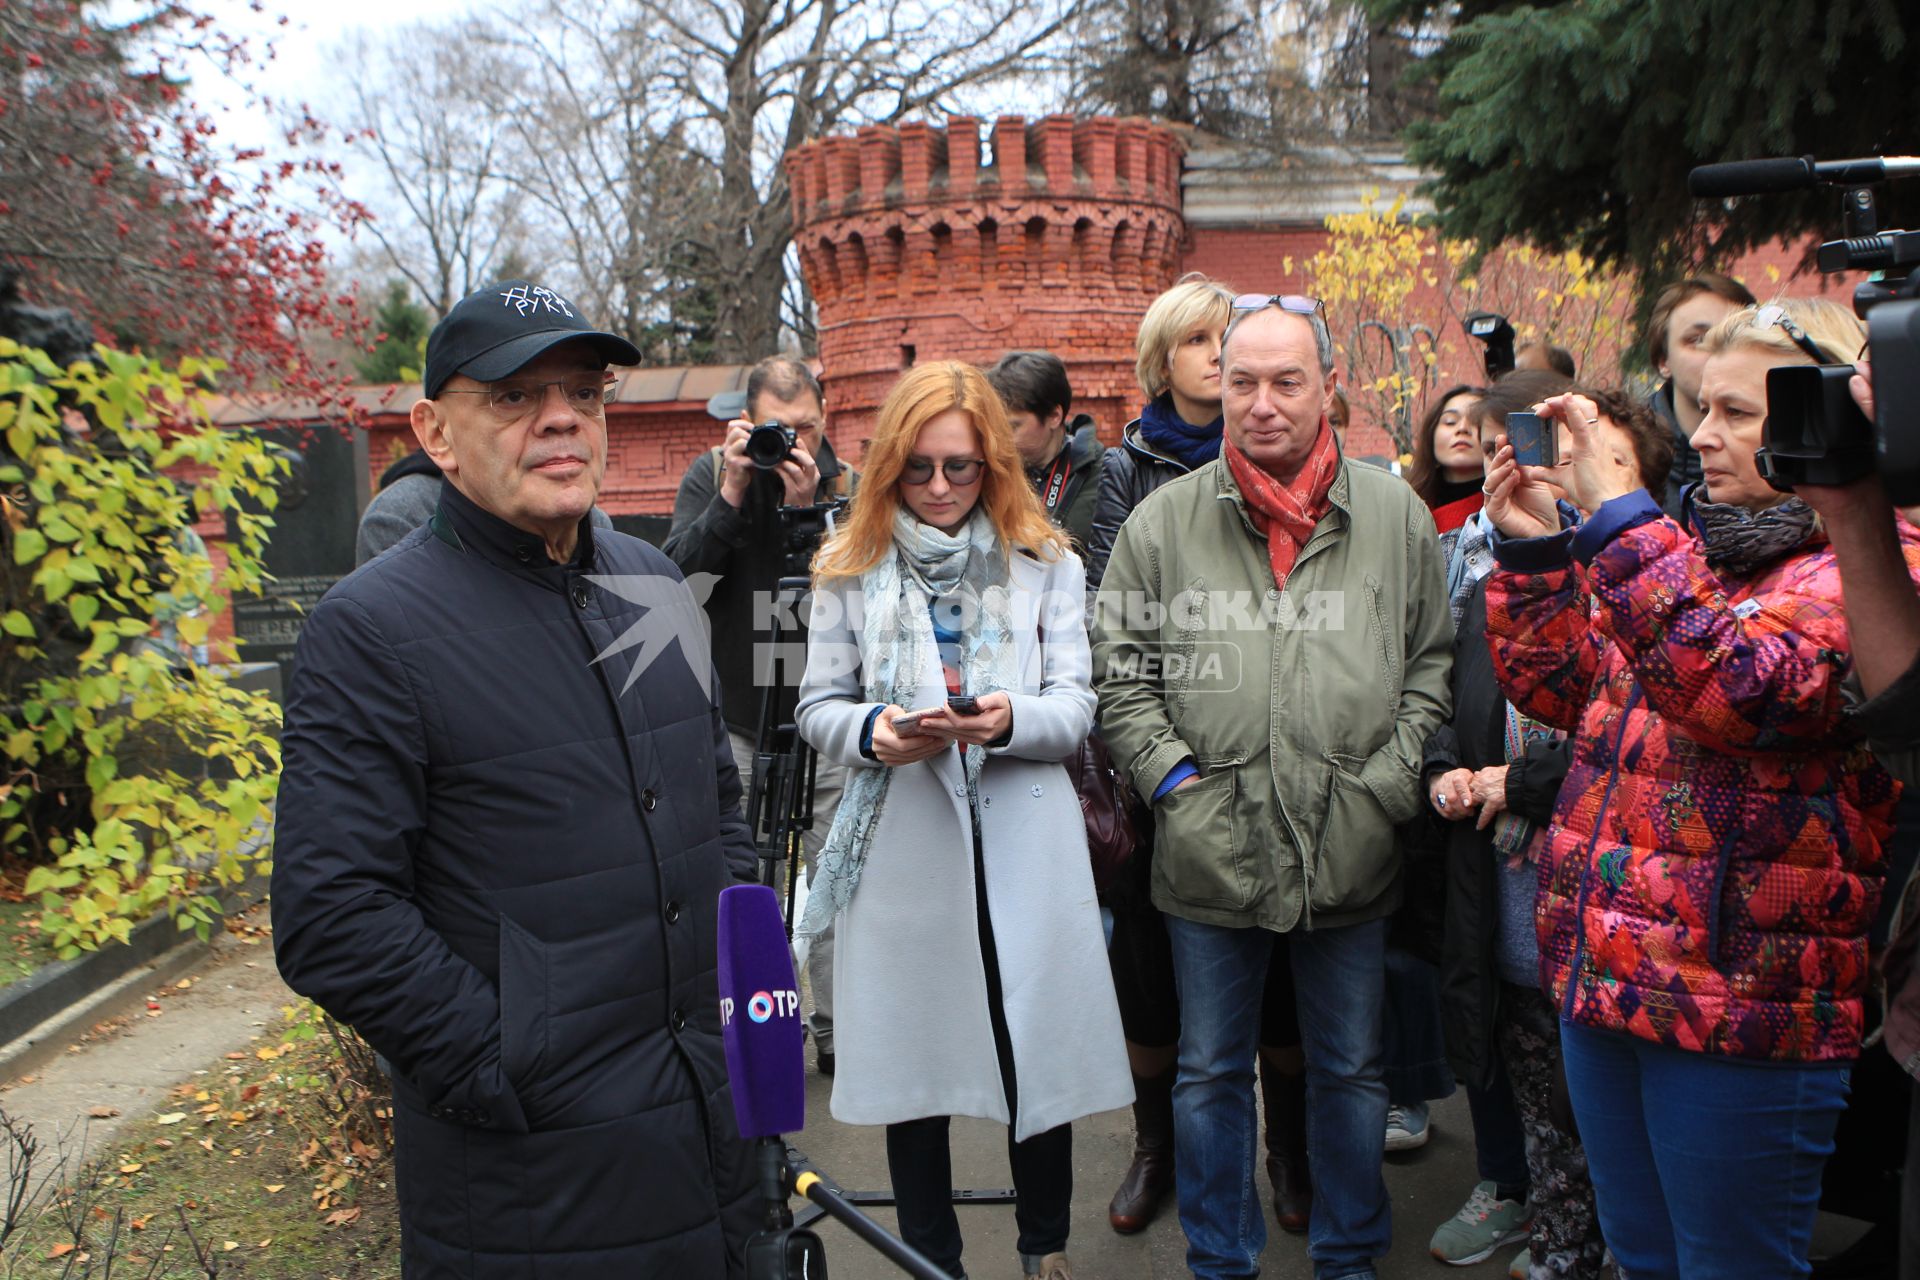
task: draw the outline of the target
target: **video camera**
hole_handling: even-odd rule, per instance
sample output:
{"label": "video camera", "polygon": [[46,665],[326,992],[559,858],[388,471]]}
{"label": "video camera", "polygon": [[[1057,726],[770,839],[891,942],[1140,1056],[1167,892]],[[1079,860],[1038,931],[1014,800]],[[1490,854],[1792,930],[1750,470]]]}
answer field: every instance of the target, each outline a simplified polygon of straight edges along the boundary
{"label": "video camera", "polygon": [[1880,157],[1824,162],[1808,156],[1700,166],[1689,173],[1689,192],[1697,198],[1745,196],[1831,185],[1842,187],[1843,238],[1821,244],[1816,261],[1822,272],[1869,271],[1874,275],[1854,289],[1854,309],[1868,324],[1877,422],[1869,422],[1848,391],[1854,352],[1829,352],[1830,363],[1775,367],[1767,375],[1768,412],[1763,445],[1755,460],[1762,474],[1777,491],[1790,492],[1796,484],[1843,485],[1878,470],[1894,505],[1920,503],[1920,273],[1920,231],[1881,231],[1873,183],[1920,174],[1920,157]]}

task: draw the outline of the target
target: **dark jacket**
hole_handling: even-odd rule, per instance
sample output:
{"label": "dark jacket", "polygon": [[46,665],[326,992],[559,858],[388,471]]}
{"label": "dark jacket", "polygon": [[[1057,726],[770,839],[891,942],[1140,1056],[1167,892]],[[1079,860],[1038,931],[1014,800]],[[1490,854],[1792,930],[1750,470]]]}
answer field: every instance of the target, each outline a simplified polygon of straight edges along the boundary
{"label": "dark jacket", "polygon": [[[770,606],[787,554],[778,513],[785,492],[781,480],[771,473],[755,473],[741,507],[736,509],[720,495],[718,449],[699,455],[688,468],[677,492],[671,528],[661,548],[686,576],[713,575],[718,581],[695,579],[692,584],[711,621],[713,662],[721,684],[721,708],[729,726],[744,733],[754,733],[762,715],[762,694],[776,672],[769,653],[756,663],[755,647],[768,639]],[[776,715],[790,722],[804,668],[806,609],[798,608],[782,615],[782,652],[793,657],[777,664],[783,691]],[[842,467],[824,434],[815,461],[821,477],[814,501],[823,502],[851,490],[852,472],[841,482]]]}
{"label": "dark jacket", "polygon": [[1189,472],[1185,464],[1152,448],[1141,434],[1138,418],[1125,426],[1121,445],[1104,451],[1095,506],[1084,558],[1089,592],[1099,587],[1115,541],[1128,516],[1143,499],[1165,483]]}
{"label": "dark jacket", "polygon": [[1682,518],[1684,509],[1682,495],[1684,489],[1702,479],[1702,463],[1688,436],[1679,423],[1673,402],[1674,384],[1670,379],[1648,397],[1648,405],[1673,436],[1674,454],[1666,493],[1660,496],[1663,509],[1677,520]]}
{"label": "dark jacket", "polygon": [[[1069,424],[1062,448],[1066,465],[1060,493],[1048,510],[1049,517],[1072,536],[1076,550],[1084,550],[1090,543],[1104,464],[1103,449],[1098,440],[1096,425],[1091,417],[1083,413]],[[1045,505],[1054,467],[1062,460],[1056,456],[1055,464],[1027,471],[1035,489]]]}
{"label": "dark jacket", "polygon": [[[683,649],[649,642],[597,659],[641,617],[697,616],[672,564],[640,540],[583,525],[579,553],[565,567],[549,563],[540,540],[485,513],[448,484],[434,520],[332,589],[304,624],[286,712],[272,895],[277,958],[287,983],[360,1032],[392,1064],[405,1273],[412,1280],[738,1275],[740,1243],[754,1220],[749,1151],[736,1135],[718,1023],[715,937],[718,892],[752,873],[752,848],[739,812],[739,781],[710,685],[693,676]],[[588,580],[589,573],[630,578],[620,596]]]}
{"label": "dark jacket", "polygon": [[[1499,870],[1492,829],[1479,830],[1472,819],[1448,822],[1432,815],[1431,827],[1443,828],[1437,841],[1414,846],[1442,851],[1440,970],[1442,1016],[1449,1062],[1458,1077],[1474,1087],[1491,1087],[1497,1050],[1494,1032],[1501,984],[1496,955],[1500,908]],[[1506,764],[1506,701],[1496,681],[1486,639],[1486,582],[1482,579],[1469,599],[1454,643],[1452,680],[1453,718],[1426,743],[1421,795],[1428,796],[1436,776],[1456,768],[1480,769]],[[1506,792],[1507,809],[1546,828],[1571,757],[1568,739],[1535,744],[1508,768]],[[1410,867],[1410,881],[1419,873]]]}

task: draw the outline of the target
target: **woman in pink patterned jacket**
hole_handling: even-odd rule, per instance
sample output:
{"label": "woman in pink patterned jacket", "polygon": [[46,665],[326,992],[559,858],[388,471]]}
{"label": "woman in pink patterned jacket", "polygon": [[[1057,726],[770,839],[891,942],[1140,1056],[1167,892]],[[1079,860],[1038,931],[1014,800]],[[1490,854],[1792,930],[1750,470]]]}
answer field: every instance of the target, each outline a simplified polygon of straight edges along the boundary
{"label": "woman in pink patterned jacket", "polygon": [[[1608,1244],[1632,1280],[1804,1276],[1821,1175],[1860,1046],[1869,928],[1882,893],[1884,849],[1896,787],[1843,717],[1842,684],[1852,665],[1835,561],[1812,509],[1769,486],[1755,466],[1767,410],[1766,371],[1775,365],[1850,362],[1865,338],[1852,315],[1827,302],[1792,300],[1732,314],[1708,335],[1702,424],[1691,440],[1703,457],[1704,481],[1685,497],[1686,528],[1667,517],[1595,428],[1592,402],[1566,395],[1542,406],[1572,440],[1562,483],[1591,520],[1565,531],[1536,468],[1518,468],[1504,447],[1489,472],[1487,513],[1501,531],[1488,598],[1488,639],[1501,687],[1524,713],[1575,733],[1573,760],[1550,826],[1537,907],[1543,988],[1559,1004],[1569,1086]],[[1920,536],[1905,528],[1907,561],[1920,571]]]}

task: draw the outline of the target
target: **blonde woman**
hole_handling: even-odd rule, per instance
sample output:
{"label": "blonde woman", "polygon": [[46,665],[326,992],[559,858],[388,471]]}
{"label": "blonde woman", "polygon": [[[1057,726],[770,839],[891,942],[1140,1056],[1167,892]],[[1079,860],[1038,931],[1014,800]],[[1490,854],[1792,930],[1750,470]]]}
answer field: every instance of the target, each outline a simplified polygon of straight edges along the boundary
{"label": "blonde woman", "polygon": [[951,1200],[948,1118],[964,1114],[1007,1123],[1024,1274],[1066,1280],[1072,1174],[1071,1121],[1132,1098],[1076,794],[1062,763],[1089,733],[1094,707],[1080,565],[1028,484],[1001,401],[981,372],[960,362],[919,365],[889,393],[864,460],[863,483],[845,521],[817,554],[807,670],[797,715],[801,734],[827,758],[850,767],[845,798],[825,843],[802,934],[836,925],[837,1070],[831,1111],[842,1122],[884,1125],[902,1237],[954,1276],[961,1276],[962,1240]]}

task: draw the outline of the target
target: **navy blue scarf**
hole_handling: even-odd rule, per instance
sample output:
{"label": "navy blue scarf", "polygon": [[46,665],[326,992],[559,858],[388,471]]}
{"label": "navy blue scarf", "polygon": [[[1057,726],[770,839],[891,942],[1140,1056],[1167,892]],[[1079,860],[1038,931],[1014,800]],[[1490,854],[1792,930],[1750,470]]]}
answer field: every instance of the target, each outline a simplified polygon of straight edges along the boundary
{"label": "navy blue scarf", "polygon": [[1146,442],[1157,451],[1178,460],[1191,470],[1217,458],[1221,451],[1223,435],[1223,417],[1217,416],[1208,424],[1197,426],[1187,423],[1174,409],[1170,394],[1163,393],[1144,407],[1139,420],[1141,433]]}

